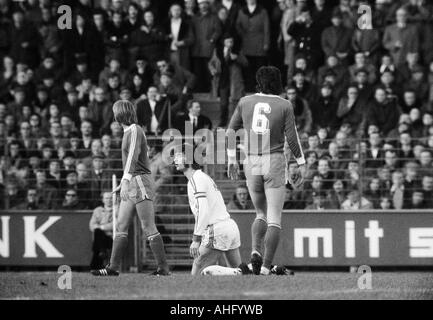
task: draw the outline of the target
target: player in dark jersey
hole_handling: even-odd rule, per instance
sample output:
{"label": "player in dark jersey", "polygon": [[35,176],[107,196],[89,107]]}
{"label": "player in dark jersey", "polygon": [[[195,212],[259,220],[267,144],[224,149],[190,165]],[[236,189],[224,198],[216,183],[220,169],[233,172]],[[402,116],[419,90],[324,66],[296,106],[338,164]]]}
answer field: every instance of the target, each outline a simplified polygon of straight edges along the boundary
{"label": "player in dark jersey", "polygon": [[169,271],[166,259],[164,246],[162,238],[155,225],[155,221],[153,201],[155,194],[155,184],[150,175],[147,140],[143,130],[137,123],[137,119],[135,106],[130,102],[125,100],[119,100],[113,106],[114,119],[123,126],[124,132],[122,143],[122,161],[124,170],[122,180],[120,185],[114,192],[120,192],[121,200],[116,228],[116,235],[114,241],[110,263],[106,268],[99,270],[93,270],[92,274],[96,276],[115,276],[119,275],[120,264],[123,255],[127,247],[129,226],[136,210],[158,265],[158,269],[152,274],[157,275],[169,275]]}
{"label": "player in dark jersey", "polygon": [[[236,131],[242,128],[245,130],[245,148],[246,158],[244,164],[245,173],[248,187],[257,215],[252,225],[252,247],[251,262],[254,274],[270,274],[272,261],[278,245],[281,228],[281,217],[285,195],[287,156],[292,153],[299,167],[298,174],[288,179],[294,185],[302,184],[305,173],[305,160],[296,128],[293,107],[289,101],[282,99],[279,95],[283,91],[280,71],[274,67],[261,67],[256,74],[256,79],[260,93],[245,97],[241,99],[230,122],[229,129]],[[233,179],[237,179],[239,172],[239,168],[236,158],[236,151],[235,144],[229,142],[228,151],[228,158],[229,176]]]}

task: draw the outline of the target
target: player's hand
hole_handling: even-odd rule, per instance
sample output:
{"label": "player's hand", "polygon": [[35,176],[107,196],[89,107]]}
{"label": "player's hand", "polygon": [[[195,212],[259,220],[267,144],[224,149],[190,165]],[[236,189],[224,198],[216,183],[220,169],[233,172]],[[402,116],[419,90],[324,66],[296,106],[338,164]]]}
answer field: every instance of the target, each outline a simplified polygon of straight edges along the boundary
{"label": "player's hand", "polygon": [[302,166],[299,166],[295,173],[290,174],[289,178],[289,182],[294,188],[298,188],[304,181],[306,173],[306,166],[304,165],[300,165]]}
{"label": "player's hand", "polygon": [[191,244],[190,249],[190,256],[195,259],[199,257],[200,253],[199,252],[200,244],[202,243],[195,241],[194,240]]}
{"label": "player's hand", "polygon": [[238,180],[240,175],[240,170],[238,162],[235,160],[233,161],[229,160],[228,165],[228,177],[233,180]]}
{"label": "player's hand", "polygon": [[123,201],[127,201],[129,198],[129,193],[128,195],[129,187],[129,183],[131,183],[127,180],[125,178],[121,183],[120,196],[122,200]]}

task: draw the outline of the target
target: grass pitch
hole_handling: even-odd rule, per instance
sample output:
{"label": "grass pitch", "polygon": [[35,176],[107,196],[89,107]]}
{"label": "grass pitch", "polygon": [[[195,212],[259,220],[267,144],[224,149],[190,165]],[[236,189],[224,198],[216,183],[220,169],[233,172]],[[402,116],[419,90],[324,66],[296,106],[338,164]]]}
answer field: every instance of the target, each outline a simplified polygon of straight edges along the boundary
{"label": "grass pitch", "polygon": [[255,299],[259,300],[266,299],[385,299],[433,299],[433,272],[372,272],[372,290],[359,290],[358,285],[358,274],[330,272],[299,272],[292,276],[268,276],[199,277],[193,278],[185,273],[175,273],[169,277],[155,277],[144,274],[123,274],[119,277],[109,278],[97,278],[85,273],[72,273],[72,290],[59,290],[58,285],[58,279],[60,275],[55,272],[32,273],[22,272],[2,272],[0,276],[0,299],[155,299],[213,299],[220,300]]}

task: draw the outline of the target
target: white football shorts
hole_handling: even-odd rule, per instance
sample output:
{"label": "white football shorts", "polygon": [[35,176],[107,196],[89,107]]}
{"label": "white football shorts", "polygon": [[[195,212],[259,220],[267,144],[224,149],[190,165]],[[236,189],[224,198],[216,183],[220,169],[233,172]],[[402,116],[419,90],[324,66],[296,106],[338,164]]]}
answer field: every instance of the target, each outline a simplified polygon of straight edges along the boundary
{"label": "white football shorts", "polygon": [[202,239],[201,245],[206,247],[222,251],[226,251],[233,250],[239,248],[241,244],[240,237],[240,233],[237,225],[235,221],[231,219],[228,219],[211,225],[206,229]]}

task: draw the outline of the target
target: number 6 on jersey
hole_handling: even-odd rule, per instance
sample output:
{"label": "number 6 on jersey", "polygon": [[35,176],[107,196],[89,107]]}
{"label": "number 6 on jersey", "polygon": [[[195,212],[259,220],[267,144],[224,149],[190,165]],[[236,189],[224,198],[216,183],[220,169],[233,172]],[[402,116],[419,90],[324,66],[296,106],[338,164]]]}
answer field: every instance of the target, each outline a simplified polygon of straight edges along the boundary
{"label": "number 6 on jersey", "polygon": [[256,134],[263,135],[269,132],[269,121],[265,114],[270,114],[271,112],[271,108],[269,104],[267,103],[257,103],[254,108],[254,112],[252,122],[252,129]]}

